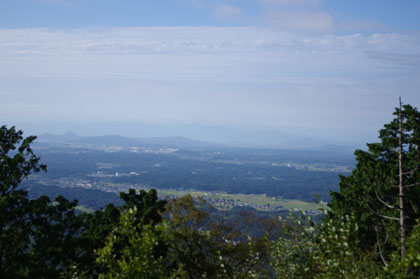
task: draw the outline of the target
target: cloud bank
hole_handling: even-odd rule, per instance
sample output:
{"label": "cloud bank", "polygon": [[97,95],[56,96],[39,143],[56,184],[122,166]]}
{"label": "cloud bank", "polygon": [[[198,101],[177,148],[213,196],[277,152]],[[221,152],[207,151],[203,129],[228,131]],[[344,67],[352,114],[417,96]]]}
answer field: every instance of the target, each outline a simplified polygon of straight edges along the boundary
{"label": "cloud bank", "polygon": [[[398,95],[415,106],[419,105],[420,38],[415,34],[390,33],[339,35],[313,33],[309,34],[285,32],[270,28],[254,27],[129,27],[123,28],[43,29],[0,29],[0,117],[10,122],[30,120],[39,122],[52,121],[134,121],[150,123],[200,123],[242,128],[285,130],[341,139],[360,139],[367,133],[374,134],[390,117]],[[263,1],[275,5],[287,4],[292,1],[273,1]],[[220,15],[239,12],[228,8]],[[307,1],[292,2],[304,5]]]}

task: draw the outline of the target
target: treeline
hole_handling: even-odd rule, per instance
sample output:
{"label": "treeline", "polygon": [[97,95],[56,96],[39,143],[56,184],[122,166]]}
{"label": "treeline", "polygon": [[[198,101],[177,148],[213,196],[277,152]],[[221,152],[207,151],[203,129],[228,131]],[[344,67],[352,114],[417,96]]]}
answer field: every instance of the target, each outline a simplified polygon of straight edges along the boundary
{"label": "treeline", "polygon": [[262,218],[249,212],[240,213],[234,218],[209,218],[212,208],[202,200],[195,200],[190,196],[168,201],[158,200],[155,190],[137,192],[133,190],[120,194],[124,204],[120,206],[109,204],[102,210],[98,210],[91,214],[75,214],[74,208],[77,202],[71,202],[59,196],[53,202],[46,196],[30,200],[25,191],[15,189],[29,174],[39,172],[46,168],[33,153],[30,146],[35,137],[23,139],[22,132],[3,126],[0,130],[1,143],[0,194],[0,273],[3,278],[206,278],[420,278],[420,113],[410,105],[401,106],[395,112],[395,119],[380,131],[380,142],[368,145],[369,151],[356,150],[357,166],[350,176],[340,176],[340,190],[332,193],[332,200],[323,220],[317,223],[303,213],[295,213],[284,219]]}
{"label": "treeline", "polygon": [[21,189],[27,191],[27,197],[30,199],[36,199],[42,196],[46,196],[52,200],[53,200],[58,196],[62,196],[69,200],[77,200],[79,205],[89,209],[96,210],[106,207],[107,204],[112,204],[118,206],[122,206],[123,202],[119,196],[115,193],[111,192],[106,192],[101,190],[93,189],[88,189],[80,187],[62,187],[47,185],[49,186],[36,183],[32,181],[26,181],[17,189]]}

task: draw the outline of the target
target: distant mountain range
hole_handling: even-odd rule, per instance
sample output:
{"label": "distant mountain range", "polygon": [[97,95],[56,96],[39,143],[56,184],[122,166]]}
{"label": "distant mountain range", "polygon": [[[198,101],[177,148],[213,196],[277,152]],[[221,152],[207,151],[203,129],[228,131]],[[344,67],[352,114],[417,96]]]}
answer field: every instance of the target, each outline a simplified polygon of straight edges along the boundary
{"label": "distant mountain range", "polygon": [[208,146],[212,145],[212,144],[201,141],[194,140],[182,137],[170,137],[148,138],[133,138],[117,135],[94,136],[80,137],[72,132],[67,132],[60,135],[47,134],[43,134],[38,137],[38,141],[42,143],[61,143],[84,144],[94,145],[109,146],[122,146],[129,147],[154,145],[161,145],[177,147],[182,147],[186,146],[191,147],[201,147]]}
{"label": "distant mountain range", "polygon": [[[218,126],[195,124],[149,124],[133,122],[128,123],[124,122],[111,122],[107,123],[100,122],[96,123],[65,123],[55,124],[15,123],[15,125],[24,131],[26,135],[40,135],[46,133],[52,133],[45,137],[57,141],[61,141],[74,140],[75,134],[85,137],[112,135],[118,135],[127,137],[133,139],[140,139],[143,141],[159,141],[163,138],[166,143],[169,138],[176,142],[178,137],[182,139],[190,139],[203,142],[233,147],[253,147],[289,149],[310,149],[317,148],[324,145],[336,144],[340,146],[351,146],[352,149],[359,148],[364,148],[366,142],[373,142],[376,140],[367,138],[362,141],[349,138],[344,140],[340,136],[312,133],[304,133],[291,130],[280,130],[270,129],[266,127],[246,127],[240,128],[236,127]],[[63,133],[67,131],[71,131],[75,133],[69,132]]]}
{"label": "distant mountain range", "polygon": [[70,131],[60,135],[49,134],[51,133],[42,134],[38,136],[38,140],[44,142],[66,142],[79,139],[79,136],[78,136],[74,133]]}
{"label": "distant mountain range", "polygon": [[[249,147],[253,148],[258,147],[266,148],[268,146],[254,146],[236,142],[231,142],[223,144],[190,139],[185,137],[160,137],[138,138],[127,137],[118,135],[92,136],[79,136],[70,131],[60,135],[56,135],[48,133],[39,135],[37,142],[40,143],[63,143],[89,145],[108,146],[122,146],[126,147],[145,146],[185,147],[191,148],[192,147],[200,148],[211,147],[234,147],[245,148]],[[309,139],[303,139],[300,141],[296,141],[289,144],[285,144],[283,149],[313,150],[340,153],[352,153],[356,148],[355,146],[331,144],[312,143],[313,145],[308,144]],[[275,148],[279,149],[280,147]]]}

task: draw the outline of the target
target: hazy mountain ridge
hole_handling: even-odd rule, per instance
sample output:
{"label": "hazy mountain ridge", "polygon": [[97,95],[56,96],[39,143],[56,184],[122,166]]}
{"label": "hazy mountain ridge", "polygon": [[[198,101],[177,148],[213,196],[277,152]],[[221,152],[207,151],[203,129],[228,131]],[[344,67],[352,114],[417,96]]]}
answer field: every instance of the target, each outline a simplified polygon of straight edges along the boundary
{"label": "hazy mountain ridge", "polygon": [[92,145],[113,146],[120,146],[133,147],[141,145],[152,145],[183,146],[204,146],[217,145],[215,144],[209,143],[178,136],[168,137],[158,137],[136,138],[117,135],[89,136],[78,136],[72,132],[67,132],[60,135],[48,134],[50,133],[38,135],[38,142],[45,143],[59,143],[82,144]]}
{"label": "hazy mountain ridge", "polygon": [[128,147],[143,146],[156,146],[160,145],[170,147],[215,147],[220,148],[227,147],[267,149],[280,149],[303,150],[311,150],[331,152],[346,153],[353,152],[356,146],[352,145],[329,144],[318,140],[310,141],[313,139],[307,138],[302,138],[298,140],[293,140],[289,142],[284,142],[284,147],[282,148],[279,146],[275,147],[272,145],[247,144],[243,142],[229,141],[231,142],[215,142],[192,139],[187,137],[179,136],[151,137],[130,137],[114,134],[110,135],[90,136],[78,136],[73,132],[69,131],[58,135],[48,133],[39,135],[37,141],[43,143],[59,143],[82,144],[90,145],[113,146],[123,146]]}

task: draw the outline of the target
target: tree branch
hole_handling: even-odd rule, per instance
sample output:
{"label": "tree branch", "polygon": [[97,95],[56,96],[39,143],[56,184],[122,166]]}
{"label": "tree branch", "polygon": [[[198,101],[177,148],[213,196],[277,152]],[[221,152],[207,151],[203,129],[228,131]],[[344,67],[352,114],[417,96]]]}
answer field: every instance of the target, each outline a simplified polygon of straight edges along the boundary
{"label": "tree branch", "polygon": [[407,188],[420,185],[420,183],[414,183],[412,184],[411,184],[403,186],[404,189]]}
{"label": "tree branch", "polygon": [[377,192],[376,187],[374,187],[374,191],[377,198],[382,204],[391,209],[397,210],[401,210],[401,208],[397,208],[393,206],[392,206],[384,201],[380,198]]}
{"label": "tree branch", "polygon": [[[375,230],[377,239],[377,243],[379,252],[381,259],[386,267],[388,266],[388,264],[385,259],[383,255],[383,254],[379,238],[377,225],[376,224],[374,228]],[[386,242],[388,235],[387,233],[386,236],[385,242]]]}
{"label": "tree branch", "polygon": [[367,204],[368,209],[373,213],[376,215],[378,215],[380,217],[391,220],[398,221],[399,221],[399,218],[387,216],[385,215],[383,215],[375,211]]}
{"label": "tree branch", "polygon": [[410,203],[412,207],[414,212],[417,214],[418,212],[411,200],[409,200]]}
{"label": "tree branch", "polygon": [[413,173],[417,170],[418,170],[418,166],[416,166],[413,170],[405,172],[402,173],[402,175],[412,174]]}

